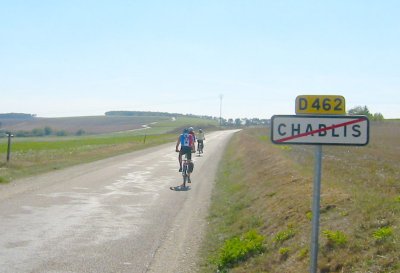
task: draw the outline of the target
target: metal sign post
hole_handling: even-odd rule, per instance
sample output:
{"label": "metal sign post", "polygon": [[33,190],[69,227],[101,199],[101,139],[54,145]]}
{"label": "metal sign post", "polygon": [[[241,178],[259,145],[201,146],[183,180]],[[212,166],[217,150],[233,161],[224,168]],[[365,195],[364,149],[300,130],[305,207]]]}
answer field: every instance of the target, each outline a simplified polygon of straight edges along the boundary
{"label": "metal sign post", "polygon": [[315,148],[315,155],[314,178],[313,198],[312,211],[312,224],[311,247],[311,257],[310,255],[311,260],[310,273],[317,273],[318,251],[319,243],[319,229],[320,207],[320,194],[321,190],[322,156],[322,146],[318,144]]}
{"label": "metal sign post", "polygon": [[6,159],[8,163],[10,161],[11,147],[11,137],[12,137],[14,136],[10,133],[12,132],[7,132],[8,140],[7,153],[7,157]]}
{"label": "metal sign post", "polygon": [[343,96],[310,95],[303,95],[296,98],[296,115],[274,115],[271,119],[271,141],[275,144],[287,145],[288,144],[298,144],[315,145],[315,162],[313,195],[312,214],[311,257],[310,273],[317,273],[318,265],[319,229],[320,213],[320,204],[322,157],[322,145],[345,145],[360,146],[367,145],[369,141],[369,119],[365,116],[351,116],[345,115],[345,101]]}

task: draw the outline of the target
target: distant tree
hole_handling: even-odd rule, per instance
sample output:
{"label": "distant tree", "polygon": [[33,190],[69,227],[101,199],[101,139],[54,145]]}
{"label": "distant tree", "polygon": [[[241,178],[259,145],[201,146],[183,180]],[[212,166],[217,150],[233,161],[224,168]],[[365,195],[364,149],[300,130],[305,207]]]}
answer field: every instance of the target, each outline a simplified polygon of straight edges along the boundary
{"label": "distant tree", "polygon": [[235,125],[237,126],[241,126],[241,119],[240,118],[236,118],[235,121]]}
{"label": "distant tree", "polygon": [[251,124],[254,125],[260,125],[261,123],[260,119],[258,118],[252,118],[251,120]]}
{"label": "distant tree", "polygon": [[381,113],[376,113],[372,114],[369,110],[367,106],[356,106],[348,111],[348,114],[351,115],[363,115],[367,116],[370,120],[377,121],[381,121],[385,119]]}
{"label": "distant tree", "polygon": [[369,117],[373,116],[372,115],[369,110],[367,106],[357,106],[353,108],[348,111],[348,114],[351,115],[365,115]]}
{"label": "distant tree", "polygon": [[373,118],[373,120],[377,121],[381,121],[385,119],[384,118],[382,114],[380,113],[374,113]]}
{"label": "distant tree", "polygon": [[44,136],[45,134],[45,130],[42,128],[36,128],[31,131],[31,132],[33,136]]}
{"label": "distant tree", "polygon": [[75,134],[78,136],[84,135],[85,133],[86,132],[82,129],[79,129]]}
{"label": "distant tree", "polygon": [[57,131],[56,134],[58,136],[66,136],[67,134],[68,133],[64,130],[59,130],[61,131]]}
{"label": "distant tree", "polygon": [[51,135],[53,132],[52,128],[51,128],[48,126],[47,125],[44,129],[44,134],[47,136]]}
{"label": "distant tree", "polygon": [[30,132],[26,131],[17,131],[14,135],[17,137],[28,137],[32,134]]}

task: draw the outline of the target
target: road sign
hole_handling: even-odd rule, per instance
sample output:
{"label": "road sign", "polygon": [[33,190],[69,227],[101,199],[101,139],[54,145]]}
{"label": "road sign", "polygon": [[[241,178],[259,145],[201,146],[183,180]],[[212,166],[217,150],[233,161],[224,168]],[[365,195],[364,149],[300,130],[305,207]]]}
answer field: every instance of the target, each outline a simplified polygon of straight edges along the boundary
{"label": "road sign", "polygon": [[301,95],[296,97],[296,114],[317,114],[342,115],[346,114],[345,105],[345,100],[343,96],[335,95]]}
{"label": "road sign", "polygon": [[367,145],[369,140],[369,119],[365,116],[339,116],[334,115],[330,116],[292,115],[274,115],[271,120],[271,139],[274,144],[317,144],[336,145],[354,145],[358,146]]}

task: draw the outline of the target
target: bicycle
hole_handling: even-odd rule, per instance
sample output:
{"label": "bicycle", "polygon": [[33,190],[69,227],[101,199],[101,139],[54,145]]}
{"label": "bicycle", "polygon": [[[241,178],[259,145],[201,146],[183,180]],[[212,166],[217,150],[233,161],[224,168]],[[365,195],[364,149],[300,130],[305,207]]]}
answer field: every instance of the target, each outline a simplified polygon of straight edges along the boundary
{"label": "bicycle", "polygon": [[190,164],[194,164],[190,161],[192,160],[187,159],[187,155],[185,155],[182,162],[182,170],[183,184],[182,184],[184,188],[186,187],[186,183],[191,183],[190,175],[191,171]]}
{"label": "bicycle", "polygon": [[190,189],[190,188],[186,186],[188,183],[191,183],[190,174],[192,173],[194,166],[192,160],[188,159],[186,153],[182,159],[182,172],[183,184],[179,186],[171,187],[169,188],[172,190],[181,191]]}
{"label": "bicycle", "polygon": [[204,146],[203,142],[198,141],[198,150],[197,148],[198,152],[199,157],[201,153],[202,155]]}

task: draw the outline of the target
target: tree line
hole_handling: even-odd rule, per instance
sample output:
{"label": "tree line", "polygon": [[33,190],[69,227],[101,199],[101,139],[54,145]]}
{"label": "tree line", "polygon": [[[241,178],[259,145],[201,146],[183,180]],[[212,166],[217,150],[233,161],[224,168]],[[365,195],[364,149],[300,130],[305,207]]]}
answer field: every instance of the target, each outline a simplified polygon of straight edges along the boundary
{"label": "tree line", "polygon": [[270,121],[269,119],[249,118],[240,118],[232,119],[234,118],[230,118],[228,119],[221,119],[221,125],[231,127],[253,126],[261,126],[268,125]]}
{"label": "tree line", "polygon": [[3,113],[1,114],[0,115],[0,119],[17,119],[26,120],[33,119],[37,116],[35,114],[17,113]]}
{"label": "tree line", "polygon": [[140,117],[144,116],[149,117],[184,117],[195,117],[209,119],[218,119],[215,117],[204,115],[184,114],[174,113],[162,112],[142,111],[109,111],[104,113],[107,116],[136,116]]}
{"label": "tree line", "polygon": [[348,114],[351,115],[364,115],[368,117],[370,121],[380,121],[384,120],[384,116],[380,113],[371,113],[367,106],[356,106],[348,111]]}

